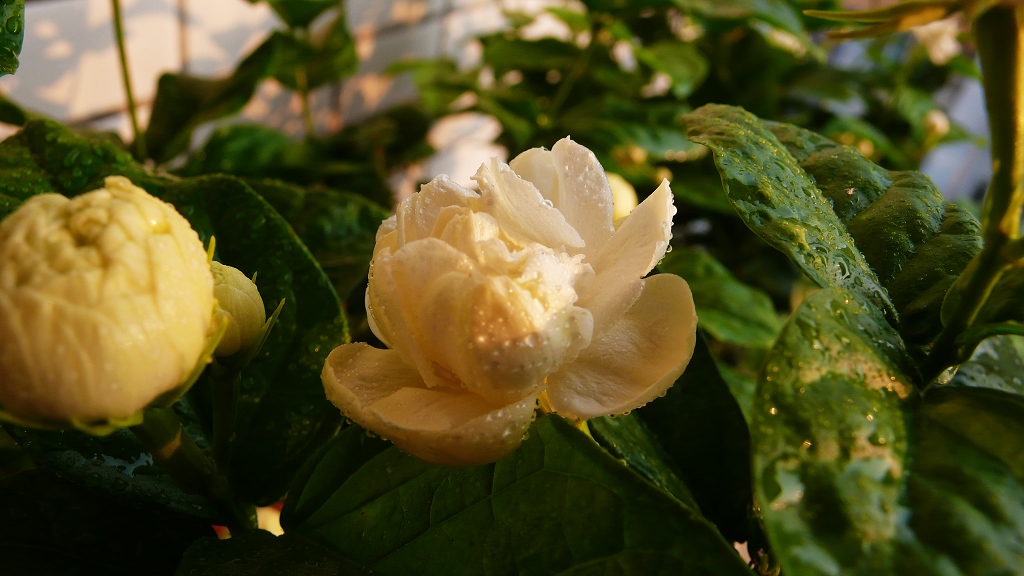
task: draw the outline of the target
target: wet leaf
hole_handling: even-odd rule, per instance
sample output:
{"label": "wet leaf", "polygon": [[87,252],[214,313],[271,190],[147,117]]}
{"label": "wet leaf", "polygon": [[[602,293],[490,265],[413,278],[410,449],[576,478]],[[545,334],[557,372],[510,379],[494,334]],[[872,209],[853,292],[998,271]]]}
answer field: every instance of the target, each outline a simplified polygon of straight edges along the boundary
{"label": "wet leaf", "polygon": [[949,385],[986,388],[1024,395],[1024,336],[1010,335],[1001,335],[985,339],[977,347],[969,360],[959,366]]}
{"label": "wet leaf", "polygon": [[365,432],[354,426],[343,431],[319,461],[311,461],[289,494],[301,503],[284,509],[282,520],[287,532],[299,533],[381,574],[435,573],[440,574],[546,574],[584,570],[599,573],[667,573],[750,574],[745,564],[713,526],[627,468],[579,430],[555,415],[539,419],[518,452],[494,464],[468,468],[447,468],[420,462],[379,440],[365,439]]}
{"label": "wet leaf", "polygon": [[798,161],[766,126],[754,116],[739,108],[720,105],[706,105],[685,116],[689,138],[712,149],[727,195],[735,210],[751,229],[767,242],[785,254],[810,278],[821,286],[849,287],[869,297],[885,309],[893,308],[888,295],[829,202],[817,187],[813,178],[800,167]]}
{"label": "wet leaf", "polygon": [[0,7],[0,23],[2,27],[0,31],[0,75],[13,74],[17,71],[19,64],[19,56],[21,52],[24,38],[25,19],[24,15],[25,5],[25,0],[6,0]]}
{"label": "wet leaf", "polygon": [[755,400],[753,425],[755,489],[765,528],[785,574],[1012,574],[1024,559],[1024,401],[1021,396],[995,390],[948,386],[928,391],[922,401],[914,390],[915,368],[899,337],[872,303],[853,292],[831,287],[809,297],[794,314],[766,360]]}

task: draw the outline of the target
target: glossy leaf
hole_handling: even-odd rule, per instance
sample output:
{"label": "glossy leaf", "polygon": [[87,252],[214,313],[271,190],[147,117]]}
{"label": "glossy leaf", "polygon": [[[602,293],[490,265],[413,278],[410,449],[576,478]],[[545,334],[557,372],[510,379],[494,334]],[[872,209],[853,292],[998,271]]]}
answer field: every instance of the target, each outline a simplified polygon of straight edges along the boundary
{"label": "glossy leaf", "polygon": [[160,195],[188,218],[202,238],[217,237],[217,258],[249,275],[257,274],[257,286],[268,310],[283,299],[284,307],[263,349],[243,372],[231,469],[235,486],[244,497],[268,505],[283,496],[289,481],[304,459],[336,430],[340,416],[324,395],[319,376],[327,353],[347,339],[347,330],[340,304],[328,278],[285,221],[265,201],[240,180],[223,176],[206,176],[168,184]]}
{"label": "glossy leaf", "polygon": [[[153,463],[152,456],[130,431],[123,429],[104,437],[97,437],[73,430],[51,432],[30,430],[7,426],[7,430],[37,464],[50,469],[95,491],[131,505],[161,506],[180,514],[201,518],[208,523],[223,521],[220,513],[203,498],[183,492],[165,472]],[[202,436],[195,438],[201,445],[207,444]]]}
{"label": "glossy leaf", "polygon": [[25,5],[25,0],[6,0],[0,7],[0,54],[0,75],[13,74],[17,71],[19,64],[19,56],[21,52],[24,38],[25,19],[24,15]]}
{"label": "glossy leaf", "polygon": [[699,510],[697,504],[689,490],[675,473],[667,455],[645,423],[635,413],[611,417],[599,417],[587,421],[588,428],[593,438],[613,456],[624,461],[636,472],[695,512]]}
{"label": "glossy leaf", "polygon": [[798,574],[825,574],[847,569],[851,574],[884,573],[893,556],[908,438],[900,401],[913,393],[915,367],[898,336],[875,305],[860,295],[837,287],[811,294],[796,310],[766,359],[754,403],[752,428],[755,491],[768,537],[785,570]]}
{"label": "glossy leaf", "polygon": [[[220,176],[176,180],[150,175],[125,152],[110,145],[81,139],[53,122],[32,121],[17,135],[0,144],[0,191],[19,198],[53,190],[70,196],[101,186],[103,176],[121,174],[171,204],[188,219],[203,240],[217,237],[217,258],[250,276],[258,272],[257,284],[269,312],[284,298],[285,305],[267,344],[243,375],[237,423],[237,440],[231,465],[237,490],[248,499],[268,504],[282,497],[289,481],[304,459],[335,431],[340,417],[324,396],[319,376],[326,354],[348,337],[340,303],[329,280],[286,222],[253,190],[238,179]],[[195,403],[201,415],[204,403]],[[91,452],[103,455],[103,448]]]}
{"label": "glossy leaf", "polygon": [[635,411],[654,433],[675,465],[679,476],[690,490],[704,515],[718,526],[723,535],[732,541],[746,541],[748,517],[752,500],[750,480],[750,438],[745,419],[727,384],[718,371],[703,334],[699,334],[692,359],[684,372],[664,396]]}
{"label": "glossy leaf", "polygon": [[573,426],[555,415],[539,419],[518,452],[492,465],[468,468],[445,468],[418,461],[377,440],[367,439],[357,426],[344,430],[318,462],[313,460],[289,495],[303,502],[295,508],[285,507],[282,519],[286,532],[300,533],[381,574],[433,573],[442,574],[547,574],[565,572],[750,574],[745,564],[712,525],[628,469]]}
{"label": "glossy leaf", "polygon": [[214,537],[200,539],[186,550],[175,574],[179,576],[363,576],[371,573],[342,558],[330,550],[299,535],[290,533],[278,537],[262,530],[254,530],[232,535],[231,539],[221,540]]}
{"label": "glossy leaf", "polygon": [[821,286],[849,287],[871,298],[885,309],[892,309],[892,304],[875,274],[834,211],[830,202],[817,187],[813,178],[804,171],[793,156],[764,123],[743,109],[721,105],[706,105],[685,116],[689,138],[712,149],[728,197],[734,208],[752,230],[767,242],[785,254],[810,278]]}
{"label": "glossy leaf", "polygon": [[737,280],[727,268],[706,252],[694,249],[680,248],[667,255],[659,267],[664,271],[679,275],[687,281],[693,294],[700,326],[706,331],[720,341],[741,345],[768,348],[773,342],[783,325],[768,295]]}
{"label": "glossy leaf", "polygon": [[839,145],[809,131],[784,124],[766,123],[817,184],[822,194],[830,200],[835,211],[878,276],[900,314],[902,334],[914,343],[927,343],[941,329],[940,310],[947,291],[981,246],[979,222],[963,207],[946,201],[930,179],[920,173],[911,171],[889,172],[872,163],[853,148]]}
{"label": "glossy leaf", "polygon": [[83,486],[61,478],[48,470],[34,469],[0,480],[0,515],[5,519],[0,525],[0,555],[3,559],[3,574],[13,576],[32,576],[42,574],[96,574],[119,573],[147,576],[170,575],[185,549],[194,539],[213,534],[209,524],[170,513],[166,510],[152,507],[134,507],[123,499],[98,495]]}
{"label": "glossy leaf", "polygon": [[252,180],[248,183],[283,216],[318,261],[342,300],[366,278],[376,239],[376,232],[382,221],[389,216],[388,210],[363,197],[327,189],[306,189],[274,180]]}
{"label": "glossy leaf", "polygon": [[1024,459],[1024,401],[1021,396],[988,389],[947,386],[929,391],[922,401],[914,391],[915,367],[900,339],[874,305],[861,296],[842,289],[825,289],[809,297],[793,315],[764,364],[755,403],[753,424],[755,488],[767,533],[786,574],[1012,574],[1024,558]]}
{"label": "glossy leaf", "polygon": [[949,384],[953,386],[980,387],[1024,395],[1024,336],[1010,335],[1000,335],[983,340],[974,351],[969,361],[960,365]]}

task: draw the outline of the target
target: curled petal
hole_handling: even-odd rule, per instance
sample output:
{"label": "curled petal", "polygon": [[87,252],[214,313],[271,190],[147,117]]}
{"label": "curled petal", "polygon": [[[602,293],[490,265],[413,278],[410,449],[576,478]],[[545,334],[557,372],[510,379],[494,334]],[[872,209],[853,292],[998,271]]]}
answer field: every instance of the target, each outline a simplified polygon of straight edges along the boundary
{"label": "curled petal", "polygon": [[663,258],[671,238],[672,217],[676,212],[672,199],[672,193],[666,180],[657,189],[626,217],[596,258],[590,262],[596,274],[590,290],[581,295],[578,305],[591,311],[594,319],[594,333],[595,337],[610,326],[625,313],[639,296],[643,285],[642,279]]}
{"label": "curled petal", "polygon": [[579,355],[576,361],[549,377],[548,386],[549,400],[556,411],[564,416],[583,419],[624,413],[639,407],[664,394],[683,371],[690,360],[695,346],[697,321],[692,295],[686,282],[673,274],[659,274],[646,279],[642,295],[626,313]]}
{"label": "curled petal", "polygon": [[[435,226],[443,209],[456,206],[467,206],[471,199],[475,199],[478,195],[454,182],[446,175],[440,175],[422,187],[419,193],[411,195],[400,203],[396,210],[394,225],[398,235],[396,240],[398,246],[434,235]],[[382,236],[378,231],[378,243]],[[383,224],[381,230],[385,229]]]}
{"label": "curled petal", "polygon": [[403,362],[395,351],[377,349],[361,343],[338,346],[328,357],[321,375],[327,396],[348,418],[390,440],[409,454],[430,462],[453,466],[482,464],[495,461],[509,454],[519,446],[534,416],[536,395],[507,406],[497,407],[466,391],[451,389],[427,388],[416,370]]}
{"label": "curled petal", "polygon": [[479,211],[488,213],[495,217],[504,233],[514,241],[521,244],[538,243],[551,248],[567,247],[582,248],[585,242],[578,232],[566,221],[565,216],[548,201],[542,195],[532,183],[519,177],[508,165],[494,159],[482,166],[474,177],[481,189]]}
{"label": "curled petal", "polygon": [[548,200],[563,214],[568,224],[575,228],[586,243],[582,253],[596,256],[615,230],[612,225],[613,213],[612,191],[603,169],[596,157],[591,151],[568,138],[563,138],[554,145],[551,151],[536,148],[525,151],[509,163],[513,171],[536,186],[542,195]]}

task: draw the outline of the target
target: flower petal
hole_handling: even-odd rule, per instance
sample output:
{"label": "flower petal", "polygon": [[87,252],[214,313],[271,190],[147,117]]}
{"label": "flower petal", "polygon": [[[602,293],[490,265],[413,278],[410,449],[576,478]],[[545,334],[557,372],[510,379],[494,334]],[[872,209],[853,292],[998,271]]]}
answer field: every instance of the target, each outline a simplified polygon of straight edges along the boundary
{"label": "flower petal", "polygon": [[[470,200],[479,197],[476,193],[457,184],[446,175],[440,175],[421,187],[420,191],[403,200],[396,209],[396,226],[398,234],[397,241],[399,247],[407,243],[433,236],[435,226],[438,221],[441,210],[447,207],[468,206]],[[378,242],[382,235],[378,231]]]}
{"label": "flower petal", "polygon": [[508,165],[493,159],[489,163],[482,165],[474,177],[481,189],[478,211],[489,213],[496,218],[503,232],[512,240],[521,244],[537,243],[556,249],[561,247],[582,248],[585,243],[582,237],[566,220],[564,215],[542,196],[534,185],[515,174]]}
{"label": "flower petal", "polygon": [[519,445],[533,419],[536,397],[527,398],[512,405],[497,407],[468,392],[449,389],[427,389],[416,370],[403,362],[395,351],[375,349],[363,343],[341,345],[328,356],[322,374],[322,379],[328,399],[348,417],[360,425],[394,442],[399,448],[423,460],[445,465],[476,465],[495,461],[513,452]]}
{"label": "flower petal", "polygon": [[556,411],[564,416],[583,419],[624,413],[639,407],[664,394],[683,371],[690,360],[695,346],[697,320],[691,292],[685,280],[671,274],[659,274],[646,279],[642,295],[624,315],[580,354],[576,361],[550,377],[548,383],[549,400]]}
{"label": "flower petal", "polygon": [[582,253],[596,256],[614,232],[612,192],[609,182],[600,163],[591,151],[567,137],[557,142],[550,151],[539,148],[530,149],[522,153],[509,163],[513,171],[536,186],[542,195],[552,203],[564,216],[569,225],[577,231],[586,243]]}
{"label": "flower petal", "polygon": [[594,336],[596,337],[620,318],[639,296],[643,285],[642,279],[664,257],[671,235],[672,216],[676,213],[670,188],[666,179],[657,189],[626,217],[596,258],[590,261],[596,275],[588,290],[581,295],[578,305],[591,311],[594,318]]}

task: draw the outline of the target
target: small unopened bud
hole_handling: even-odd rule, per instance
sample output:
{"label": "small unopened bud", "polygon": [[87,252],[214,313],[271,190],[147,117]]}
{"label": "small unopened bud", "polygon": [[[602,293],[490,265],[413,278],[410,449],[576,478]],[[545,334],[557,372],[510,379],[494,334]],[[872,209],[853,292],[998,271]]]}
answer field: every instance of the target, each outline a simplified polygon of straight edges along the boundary
{"label": "small unopened bud", "polygon": [[949,118],[942,110],[936,109],[932,109],[927,112],[924,118],[924,125],[929,135],[935,138],[940,138],[944,136],[949,132],[951,125]]}
{"label": "small unopened bud", "polygon": [[262,299],[254,282],[235,268],[213,261],[210,265],[214,280],[214,293],[217,303],[217,313],[227,318],[228,324],[226,331],[215,351],[216,356],[229,356],[249,347],[254,341],[266,321],[266,314]]}

